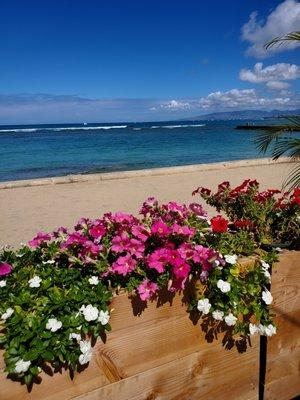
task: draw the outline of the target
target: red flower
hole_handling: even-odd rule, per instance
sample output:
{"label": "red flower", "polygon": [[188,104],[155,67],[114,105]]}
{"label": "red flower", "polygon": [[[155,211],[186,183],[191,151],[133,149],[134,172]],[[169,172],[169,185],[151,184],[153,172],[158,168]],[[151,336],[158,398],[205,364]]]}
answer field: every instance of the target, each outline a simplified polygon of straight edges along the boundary
{"label": "red flower", "polygon": [[215,233],[222,233],[227,231],[228,229],[228,220],[227,220],[220,215],[217,216],[211,219],[211,223],[212,231]]}
{"label": "red flower", "polygon": [[234,226],[237,228],[245,228],[253,226],[253,224],[251,220],[247,219],[243,220],[238,220],[234,221]]}

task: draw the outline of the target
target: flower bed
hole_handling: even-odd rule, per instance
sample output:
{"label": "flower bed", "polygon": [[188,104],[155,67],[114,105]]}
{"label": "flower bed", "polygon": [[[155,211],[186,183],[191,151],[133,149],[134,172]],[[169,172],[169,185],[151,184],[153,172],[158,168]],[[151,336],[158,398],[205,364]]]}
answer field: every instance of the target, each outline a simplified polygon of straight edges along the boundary
{"label": "flower bed", "polygon": [[[250,339],[257,343],[256,333],[270,337],[277,332],[268,308],[274,298],[269,290],[270,278],[270,266],[278,257],[273,250],[261,251],[259,237],[249,230],[229,231],[227,220],[220,216],[209,219],[199,204],[193,203],[189,207],[172,202],[159,206],[155,199],[149,199],[143,205],[140,218],[121,213],[107,214],[96,220],[81,219],[70,233],[63,227],[50,234],[40,233],[26,246],[17,251],[6,250],[1,254],[0,311],[3,327],[1,342],[5,350],[4,357],[9,377],[26,383],[29,388],[43,377],[45,381],[44,369],[51,375],[66,368],[80,380],[80,392],[68,387],[65,399],[73,396],[173,361],[175,354],[184,359],[183,366],[202,355],[203,338],[199,326],[206,332],[206,339],[211,340],[215,336],[221,337],[224,345],[229,348],[235,345],[240,351],[246,349]],[[125,308],[124,313],[117,324],[113,318],[113,332],[108,335],[107,342],[116,344],[112,351],[101,341],[106,341],[106,334],[110,329],[110,317]],[[76,372],[87,367],[89,362],[97,371],[88,372],[87,389],[83,391],[84,383]],[[156,302],[160,305],[169,302],[174,304],[166,311],[154,311]],[[121,290],[128,291],[133,308],[129,311],[126,293],[110,301]],[[254,354],[252,361],[256,366],[258,346],[254,346],[244,354]],[[162,346],[155,351],[151,342],[160,343],[159,335],[163,335]],[[247,356],[237,355],[245,359],[245,372],[249,369]],[[133,323],[132,310],[141,317]],[[93,346],[99,336],[94,353],[102,356],[93,358]],[[255,255],[248,261],[241,261],[244,256]],[[56,387],[65,386],[59,377],[55,379],[61,383]],[[143,349],[145,340],[150,343]],[[165,306],[156,310],[167,310]],[[122,363],[116,365],[115,359]]]}

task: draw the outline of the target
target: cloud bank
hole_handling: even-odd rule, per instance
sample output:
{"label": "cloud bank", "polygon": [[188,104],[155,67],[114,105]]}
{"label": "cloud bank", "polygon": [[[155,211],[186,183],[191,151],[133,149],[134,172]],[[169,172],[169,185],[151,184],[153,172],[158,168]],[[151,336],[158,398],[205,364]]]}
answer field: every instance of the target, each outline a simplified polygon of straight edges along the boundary
{"label": "cloud bank", "polygon": [[242,28],[242,39],[250,44],[245,54],[261,59],[269,57],[276,53],[288,50],[294,49],[300,45],[300,43],[294,42],[286,43],[280,46],[274,46],[266,51],[264,47],[265,43],[266,43],[274,38],[300,29],[300,2],[293,0],[287,0],[278,5],[276,9],[269,14],[266,20],[258,19],[258,13],[256,12],[251,13],[249,20]]}

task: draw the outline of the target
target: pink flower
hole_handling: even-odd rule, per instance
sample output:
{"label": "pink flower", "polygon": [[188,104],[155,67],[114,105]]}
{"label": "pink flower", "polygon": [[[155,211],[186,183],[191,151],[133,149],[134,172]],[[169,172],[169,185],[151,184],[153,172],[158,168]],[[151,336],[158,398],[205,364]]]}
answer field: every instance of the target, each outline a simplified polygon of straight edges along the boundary
{"label": "pink flower", "polygon": [[68,248],[68,247],[73,245],[74,244],[83,244],[88,240],[85,236],[78,232],[72,232],[74,233],[70,233],[65,242],[61,244],[61,248]]}
{"label": "pink flower", "polygon": [[77,223],[74,228],[76,231],[86,228],[87,228],[90,221],[89,218],[81,217]]}
{"label": "pink flower", "polygon": [[28,242],[29,246],[33,247],[37,247],[41,245],[43,242],[51,240],[51,235],[43,232],[38,232],[36,237]]}
{"label": "pink flower", "polygon": [[54,231],[53,232],[53,237],[56,238],[60,237],[60,236],[68,233],[68,231],[66,227],[60,227]]}
{"label": "pink flower", "polygon": [[138,225],[133,225],[131,229],[132,234],[139,239],[144,242],[147,240],[150,234],[150,233],[145,227]]}
{"label": "pink flower", "polygon": [[189,275],[190,269],[190,265],[185,262],[184,260],[179,257],[178,257],[173,264],[173,272],[176,277],[176,278],[180,279],[185,278]]}
{"label": "pink flower", "polygon": [[200,217],[203,217],[205,220],[208,216],[208,214],[204,211],[203,206],[197,203],[191,203],[189,206],[190,210],[195,214]]}
{"label": "pink flower", "polygon": [[157,200],[153,197],[149,197],[143,204],[141,209],[140,209],[139,213],[144,215],[145,216],[148,214],[152,214],[154,211],[156,207],[157,209],[158,204]]}
{"label": "pink flower", "polygon": [[177,212],[178,213],[182,216],[186,210],[185,206],[182,205],[174,201],[170,201],[172,202],[167,203],[164,207],[169,211]]}
{"label": "pink flower", "polygon": [[137,259],[138,258],[142,258],[143,257],[143,253],[145,249],[145,248],[144,244],[140,241],[134,238],[131,238],[127,247],[128,252],[132,255],[135,255]]}
{"label": "pink flower", "polygon": [[128,214],[121,212],[116,212],[114,215],[113,213],[111,217],[112,221],[113,221],[117,223],[133,223],[135,220],[134,216],[130,214]]}
{"label": "pink flower", "polygon": [[185,260],[188,259],[190,259],[194,257],[194,250],[193,246],[189,243],[183,243],[178,247],[177,251],[181,258]]}
{"label": "pink flower", "polygon": [[151,282],[147,279],[145,279],[138,287],[137,289],[140,296],[141,300],[145,301],[149,299],[155,294],[158,289],[158,285],[156,283],[152,282]]}
{"label": "pink flower", "polygon": [[1,262],[0,265],[0,276],[4,276],[10,274],[12,270],[12,266],[9,264],[5,262]]}
{"label": "pink flower", "polygon": [[124,276],[131,272],[135,269],[137,263],[138,262],[129,255],[125,255],[127,256],[122,256],[117,259],[112,265],[110,271]]}
{"label": "pink flower", "polygon": [[126,232],[122,232],[120,235],[116,236],[112,239],[112,245],[111,249],[116,252],[120,253],[127,250],[129,245],[130,241],[128,234]]}
{"label": "pink flower", "polygon": [[149,267],[155,269],[160,273],[164,272],[165,266],[168,262],[170,258],[168,249],[162,248],[156,250],[147,257],[147,263]]}
{"label": "pink flower", "polygon": [[99,252],[102,248],[102,246],[99,246],[95,244],[91,241],[90,240],[86,240],[82,245],[84,250],[82,253],[85,255],[87,253],[89,253],[93,255],[98,255]]}
{"label": "pink flower", "polygon": [[171,233],[171,229],[169,228],[167,224],[166,224],[161,220],[157,220],[159,221],[154,222],[151,228],[151,233],[160,236],[166,236]]}
{"label": "pink flower", "polygon": [[89,232],[91,236],[95,239],[101,239],[106,233],[106,229],[101,223],[90,228]]}
{"label": "pink flower", "polygon": [[185,236],[193,236],[195,233],[195,229],[191,228],[190,228],[187,226],[181,226],[175,223],[172,228],[172,233],[175,234]]}
{"label": "pink flower", "polygon": [[210,248],[207,248],[203,246],[199,245],[198,245],[196,246],[195,247],[195,252],[193,257],[193,261],[197,264],[201,264],[202,268],[202,272],[205,271],[210,271],[216,264],[217,263],[224,266],[225,262],[223,258],[222,258],[218,252]]}

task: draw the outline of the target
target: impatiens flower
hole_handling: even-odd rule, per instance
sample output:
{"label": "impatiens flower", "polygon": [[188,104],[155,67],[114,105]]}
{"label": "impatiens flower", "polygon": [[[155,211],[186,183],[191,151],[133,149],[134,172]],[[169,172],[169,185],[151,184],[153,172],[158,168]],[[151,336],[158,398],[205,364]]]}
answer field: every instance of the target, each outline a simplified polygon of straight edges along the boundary
{"label": "impatiens flower", "polygon": [[236,264],[238,258],[237,255],[225,255],[224,258],[226,262],[226,263],[234,265],[235,264]]}
{"label": "impatiens flower", "polygon": [[55,318],[50,318],[47,323],[46,325],[46,329],[51,330],[49,331],[55,332],[60,329],[61,329],[63,323]]}
{"label": "impatiens flower", "polygon": [[227,220],[220,215],[217,216],[211,219],[211,224],[212,232],[215,233],[220,233],[227,232],[228,228],[228,220]]}
{"label": "impatiens flower", "polygon": [[42,279],[40,277],[36,275],[37,276],[35,276],[28,281],[29,285],[31,288],[35,288],[40,287],[40,285],[42,281]]}
{"label": "impatiens flower", "polygon": [[260,333],[260,327],[258,325],[250,323],[249,325],[249,329],[250,335],[254,335],[258,333]]}
{"label": "impatiens flower", "polygon": [[90,228],[89,231],[90,235],[95,239],[101,239],[106,233],[106,229],[103,225],[99,224]]}
{"label": "impatiens flower", "polygon": [[187,226],[181,226],[175,223],[172,228],[172,233],[175,234],[189,237],[195,234],[195,229],[191,228],[190,228]]}
{"label": "impatiens flower", "polygon": [[178,278],[185,278],[189,275],[190,271],[191,268],[189,264],[187,264],[184,260],[179,257],[178,257],[172,262],[173,268],[173,272],[177,279]]}
{"label": "impatiens flower", "polygon": [[21,359],[17,361],[15,365],[15,372],[19,374],[27,372],[31,364],[31,361],[25,361],[22,359]]}
{"label": "impatiens flower", "polygon": [[158,285],[156,283],[152,282],[151,282],[147,279],[146,279],[138,286],[137,290],[140,296],[141,300],[145,301],[149,299],[155,294],[158,289]]}
{"label": "impatiens flower", "polygon": [[151,228],[151,233],[160,236],[166,236],[170,234],[171,233],[171,229],[169,228],[167,224],[160,220],[155,222],[154,222]]}
{"label": "impatiens flower", "polygon": [[219,279],[217,283],[217,287],[222,291],[220,292],[226,293],[230,291],[231,290],[231,286],[229,282],[225,281],[224,281],[221,279]]}
{"label": "impatiens flower", "polygon": [[236,324],[237,320],[237,318],[231,313],[230,313],[226,316],[225,317],[225,321],[228,326],[234,326]]}
{"label": "impatiens flower", "polygon": [[14,312],[14,310],[13,309],[9,307],[2,315],[1,318],[3,320],[7,320]]}
{"label": "impatiens flower", "polygon": [[70,333],[69,338],[70,340],[75,339],[76,341],[80,341],[81,339],[81,335],[77,333]]}
{"label": "impatiens flower", "polygon": [[105,325],[108,324],[108,323],[110,319],[110,315],[108,311],[106,311],[100,310],[98,320],[99,323],[100,321],[101,325]]}
{"label": "impatiens flower", "polygon": [[5,280],[1,280],[0,283],[0,288],[3,287],[5,287],[7,283],[6,282]]}
{"label": "impatiens flower", "polygon": [[82,354],[79,357],[79,362],[82,366],[83,365],[87,363],[90,362],[90,361],[92,357],[92,353],[91,342],[87,340],[85,340],[79,342],[80,350]]}
{"label": "impatiens flower", "polygon": [[149,267],[155,269],[160,273],[164,272],[166,264],[169,262],[169,253],[167,249],[163,248],[156,250],[147,257],[147,263]]}
{"label": "impatiens flower", "polygon": [[273,297],[270,292],[266,288],[262,293],[262,300],[268,305],[272,304],[273,298]]}
{"label": "impatiens flower", "polygon": [[263,335],[270,337],[274,335],[277,331],[275,326],[271,324],[267,325],[269,326],[264,326],[260,324],[259,329],[260,327],[260,333]]}
{"label": "impatiens flower", "polygon": [[39,246],[44,242],[51,240],[51,235],[43,232],[39,232],[36,237],[28,242],[28,245],[34,248]]}
{"label": "impatiens flower", "polygon": [[130,256],[131,255],[128,255],[120,257],[112,264],[110,271],[125,276],[129,273],[133,271],[136,267],[137,261]]}
{"label": "impatiens flower", "polygon": [[197,309],[204,314],[208,314],[210,310],[211,306],[211,305],[208,298],[204,298],[199,300],[197,305]]}
{"label": "impatiens flower", "polygon": [[85,306],[83,305],[80,309],[86,321],[91,322],[89,321],[93,321],[97,319],[99,315],[99,312],[97,308],[92,306],[90,303],[89,305]]}
{"label": "impatiens flower", "polygon": [[97,276],[93,276],[88,279],[88,280],[91,286],[92,285],[98,285],[99,283],[99,278]]}
{"label": "impatiens flower", "polygon": [[11,273],[12,269],[12,266],[9,264],[5,262],[1,262],[3,263],[0,263],[0,276],[5,276]]}
{"label": "impatiens flower", "polygon": [[224,312],[219,310],[216,310],[212,312],[212,315],[215,320],[219,320],[219,321],[223,320],[224,314]]}

